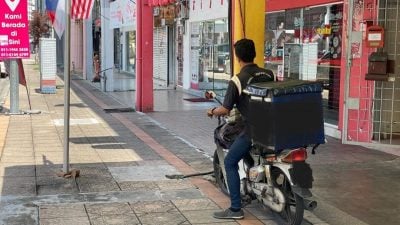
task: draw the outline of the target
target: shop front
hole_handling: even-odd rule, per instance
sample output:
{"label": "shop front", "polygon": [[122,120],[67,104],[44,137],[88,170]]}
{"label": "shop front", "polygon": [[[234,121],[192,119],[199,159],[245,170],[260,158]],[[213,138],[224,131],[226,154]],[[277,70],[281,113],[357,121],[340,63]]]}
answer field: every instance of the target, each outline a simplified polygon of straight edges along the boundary
{"label": "shop front", "polygon": [[189,0],[149,0],[149,5],[153,7],[154,34],[153,43],[154,55],[153,53],[154,61],[154,83],[156,87],[169,89],[183,86],[183,62],[185,61],[184,52],[184,46],[188,43],[184,43],[184,37],[186,22],[189,16]]}
{"label": "shop front", "polygon": [[346,0],[341,2],[333,1],[284,1],[271,0],[267,3],[265,50],[264,54],[265,66],[273,70],[278,75],[279,79],[296,79],[321,81],[324,85],[323,93],[325,126],[328,135],[341,138],[344,143],[365,145],[375,147],[391,147],[400,145],[400,77],[397,64],[400,59],[399,43],[400,7],[400,2],[396,0]]}
{"label": "shop front", "polygon": [[215,90],[219,95],[223,96],[227,87],[228,82],[231,76],[230,66],[230,55],[229,51],[230,47],[228,29],[228,1],[210,1],[210,4],[203,4],[199,1],[192,1],[190,9],[190,18],[187,25],[187,31],[185,35],[185,39],[189,44],[185,54],[191,60],[184,62],[185,74],[189,74],[184,81],[184,88],[195,90]]}
{"label": "shop front", "polygon": [[343,2],[325,0],[313,1],[296,1],[282,0],[278,1],[274,0],[269,0],[267,4],[265,36],[265,46],[264,57],[265,67],[272,70],[277,76],[279,80],[296,79],[322,82],[324,87],[323,96],[324,117],[327,129],[327,134],[333,136],[340,137],[339,126],[339,116],[341,108],[339,103],[341,90],[340,85],[342,67],[342,53],[343,19],[344,15],[343,6]]}
{"label": "shop front", "polygon": [[[117,1],[110,3],[110,25],[114,31],[114,68],[118,69],[118,73],[114,78],[114,89],[119,91],[135,89],[136,69],[137,36],[136,7],[136,1],[128,0],[117,0]],[[175,19],[171,17],[168,24],[161,24],[160,20],[155,20],[153,35],[153,75],[154,87],[159,88],[164,88],[168,87],[169,83],[172,79],[169,79],[170,74],[168,71],[169,66],[168,61],[169,52],[168,49],[168,27],[173,25]],[[164,16],[171,7],[174,8],[174,5],[166,2],[167,5],[158,5],[154,8],[158,13],[155,18],[164,18]]]}
{"label": "shop front", "polygon": [[[350,60],[341,62],[350,66],[346,72],[346,78],[343,82],[343,87],[348,90],[344,95],[343,136],[344,143],[351,143],[367,145],[374,147],[384,146],[386,148],[400,145],[400,95],[399,68],[397,65],[400,59],[399,43],[400,39],[399,35],[400,15],[400,2],[396,0],[354,0],[345,5],[345,10],[349,10],[351,21],[348,21],[349,39],[347,48],[351,50],[348,57]],[[381,71],[374,69],[380,67]]]}
{"label": "shop front", "polygon": [[136,5],[132,1],[128,0],[118,0],[110,3],[110,26],[114,32],[114,63],[115,67],[120,71],[133,75],[135,74],[136,38]]}

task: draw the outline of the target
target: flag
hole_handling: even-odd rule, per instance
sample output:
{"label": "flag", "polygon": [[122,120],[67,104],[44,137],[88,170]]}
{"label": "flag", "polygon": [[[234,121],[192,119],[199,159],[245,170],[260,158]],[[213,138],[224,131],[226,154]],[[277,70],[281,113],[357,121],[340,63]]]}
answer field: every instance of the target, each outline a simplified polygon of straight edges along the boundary
{"label": "flag", "polygon": [[[15,59],[17,63],[18,69],[19,80],[19,84],[26,86],[26,81],[25,74],[23,66],[22,59],[18,58],[20,59]],[[5,71],[10,77],[11,69],[11,63],[12,59],[5,59],[4,61]],[[13,75],[14,77],[14,74]]]}
{"label": "flag", "polygon": [[94,0],[72,0],[71,13],[71,18],[74,19],[88,19],[89,16],[92,10]]}
{"label": "flag", "polygon": [[46,0],[46,10],[52,23],[56,33],[59,38],[61,38],[65,29],[66,25],[65,24],[65,0]]}
{"label": "flag", "polygon": [[45,4],[46,6],[46,10],[52,24],[54,23],[56,8],[57,8],[58,0],[46,0]]}
{"label": "flag", "polygon": [[24,86],[26,86],[26,79],[23,65],[22,60],[23,59],[18,58],[20,59],[17,59],[18,68],[19,74],[19,83]]}
{"label": "flag", "polygon": [[60,40],[66,27],[66,21],[65,16],[66,18],[65,7],[65,0],[58,0],[57,8],[56,11],[55,16],[55,20],[53,24],[53,26]]}

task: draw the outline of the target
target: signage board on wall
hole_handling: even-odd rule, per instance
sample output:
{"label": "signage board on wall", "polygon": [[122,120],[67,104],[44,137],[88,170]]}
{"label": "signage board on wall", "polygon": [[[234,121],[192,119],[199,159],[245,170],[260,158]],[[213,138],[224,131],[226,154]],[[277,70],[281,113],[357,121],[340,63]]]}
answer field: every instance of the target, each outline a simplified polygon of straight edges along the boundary
{"label": "signage board on wall", "polygon": [[136,27],[136,0],[116,0],[118,1],[111,2],[110,5],[110,27],[111,29],[131,26]]}
{"label": "signage board on wall", "polygon": [[0,1],[0,59],[15,58],[30,58],[29,43],[29,33],[27,5],[27,0],[7,0],[3,1]]}
{"label": "signage board on wall", "polygon": [[199,66],[200,50],[199,52],[200,46],[200,42],[199,38],[200,32],[200,23],[196,22],[195,22],[191,24],[191,76],[190,85],[192,89],[198,89],[199,87]]}
{"label": "signage board on wall", "polygon": [[228,16],[228,1],[209,1],[201,0],[203,1],[197,0],[190,0],[190,5],[189,9],[190,19],[192,21],[203,21],[217,19]]}

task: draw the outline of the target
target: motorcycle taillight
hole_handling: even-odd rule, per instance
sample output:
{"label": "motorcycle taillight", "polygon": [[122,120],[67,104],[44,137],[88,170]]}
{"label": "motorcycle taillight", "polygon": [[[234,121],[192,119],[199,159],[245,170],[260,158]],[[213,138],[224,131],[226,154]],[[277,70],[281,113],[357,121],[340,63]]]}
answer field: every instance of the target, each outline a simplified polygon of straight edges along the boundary
{"label": "motorcycle taillight", "polygon": [[282,159],[283,162],[289,163],[298,162],[302,162],[306,160],[307,158],[307,152],[305,148],[300,148],[295,150],[294,150],[290,152],[283,158]]}

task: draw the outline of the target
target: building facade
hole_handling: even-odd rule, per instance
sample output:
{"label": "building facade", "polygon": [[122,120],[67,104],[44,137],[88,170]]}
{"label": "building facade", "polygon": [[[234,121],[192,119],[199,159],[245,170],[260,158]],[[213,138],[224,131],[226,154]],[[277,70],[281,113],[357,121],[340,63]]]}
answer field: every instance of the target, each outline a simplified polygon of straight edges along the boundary
{"label": "building facade", "polygon": [[[273,70],[279,79],[295,79],[320,81],[324,84],[323,101],[326,134],[341,139],[346,143],[380,146],[388,145],[393,146],[400,144],[400,111],[398,71],[398,66],[394,66],[398,57],[398,26],[400,21],[399,12],[400,3],[395,0],[306,0],[302,1],[282,0],[267,0],[266,5],[265,48],[264,55],[265,67]],[[185,58],[184,67],[183,88],[191,90],[213,89],[222,95],[231,75],[228,66],[230,62],[227,24],[228,8],[227,1],[190,1],[190,17],[185,26],[184,45],[184,54]],[[389,60],[387,74],[379,78],[369,76],[369,57],[376,52],[386,52]],[[384,47],[368,47],[369,28],[377,25],[382,26],[384,33]]]}
{"label": "building facade", "polygon": [[[359,144],[375,146],[395,146],[400,144],[399,127],[400,114],[398,98],[399,94],[398,67],[395,63],[398,59],[398,26],[400,21],[399,12],[400,3],[395,0],[356,0],[334,1],[330,0],[306,1],[268,0],[267,5],[266,24],[266,43],[265,54],[266,66],[274,69],[276,74],[284,79],[291,78],[307,80],[318,80],[324,83],[324,113],[327,134],[340,138],[345,143]],[[380,62],[387,70],[384,74],[376,75],[372,68],[375,59],[370,57],[378,52],[388,56],[388,62]],[[374,29],[382,29],[385,34],[373,33]],[[382,46],[372,45],[378,41],[374,39],[381,39]]]}
{"label": "building facade", "polygon": [[[399,49],[398,45],[399,41],[398,29],[400,21],[400,2],[396,0],[356,0],[345,3],[345,10],[349,13],[346,24],[349,38],[344,46],[348,51],[347,61],[342,61],[342,70],[346,70],[341,79],[343,90],[343,117],[341,120],[343,125],[342,130],[342,141],[349,143],[361,143],[376,146],[398,146],[400,143],[400,129],[399,72],[398,61],[399,63]],[[369,73],[376,73],[373,70],[374,65],[369,61],[375,60],[371,57],[375,52],[380,52],[388,56],[388,63],[384,62],[381,67],[388,67],[384,74],[377,76]],[[382,38],[382,46],[377,47],[373,43]],[[383,34],[374,32],[377,26],[383,30]]]}
{"label": "building facade", "polygon": [[189,19],[186,24],[184,37],[184,55],[186,60],[184,62],[184,79],[183,86],[185,89],[200,90],[208,90],[212,89],[223,95],[228,83],[230,79],[230,49],[228,27],[228,1],[212,1],[208,2],[198,1],[190,1],[190,8]]}
{"label": "building facade", "polygon": [[[340,138],[344,142],[364,145],[395,146],[400,144],[400,110],[398,68],[396,64],[399,54],[397,29],[400,18],[400,3],[396,0],[305,0],[301,1],[283,0],[268,0],[266,4],[265,17],[265,46],[263,54],[265,67],[273,70],[279,80],[294,79],[317,81],[323,82],[323,103],[326,135]],[[149,1],[154,10],[153,54],[154,60],[154,81],[166,86],[179,87],[185,90],[200,92],[211,89],[223,96],[231,76],[230,65],[231,61],[228,22],[228,1]],[[108,28],[107,36],[112,34],[112,42],[113,64],[125,73],[135,75],[136,30],[134,26],[119,26]],[[382,77],[370,76],[370,56],[377,51],[388,57],[387,71]],[[384,31],[384,35],[372,34],[370,29],[378,25]],[[382,39],[383,46],[370,46],[371,39]],[[181,13],[182,5],[187,11],[183,17]]]}

